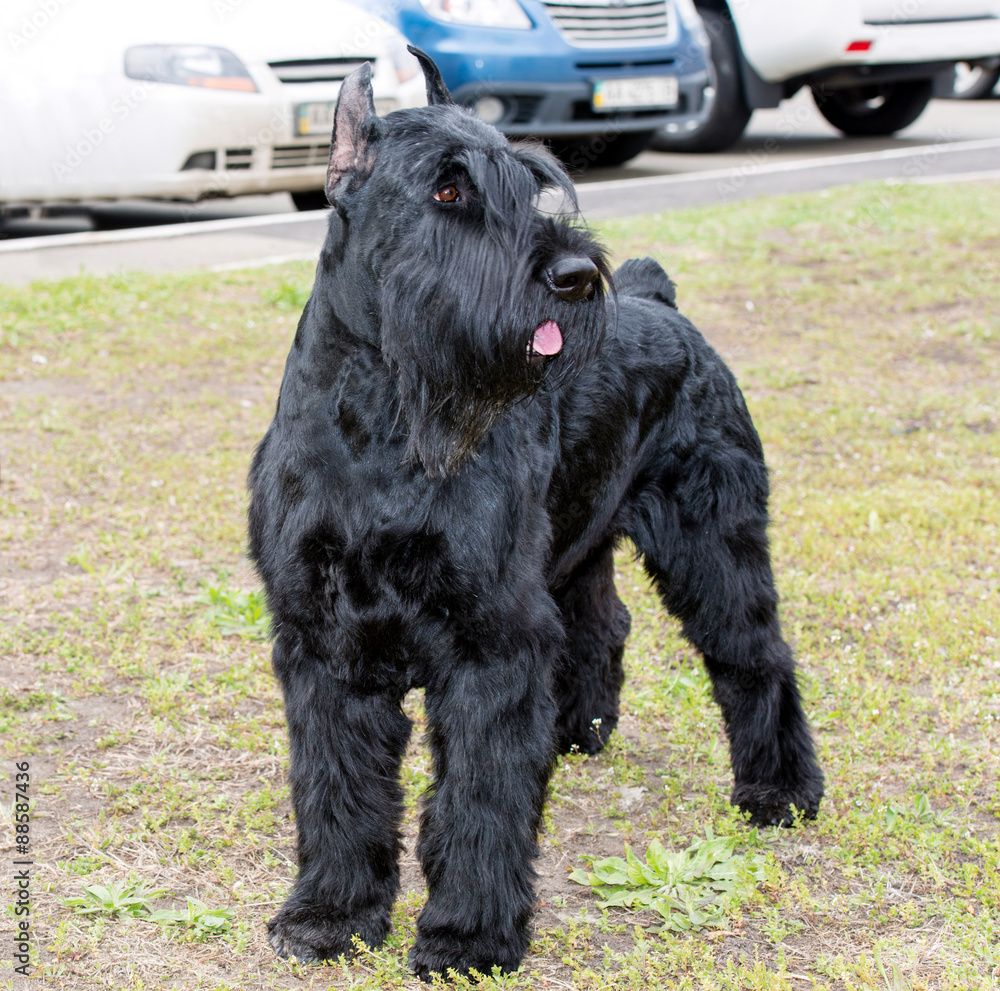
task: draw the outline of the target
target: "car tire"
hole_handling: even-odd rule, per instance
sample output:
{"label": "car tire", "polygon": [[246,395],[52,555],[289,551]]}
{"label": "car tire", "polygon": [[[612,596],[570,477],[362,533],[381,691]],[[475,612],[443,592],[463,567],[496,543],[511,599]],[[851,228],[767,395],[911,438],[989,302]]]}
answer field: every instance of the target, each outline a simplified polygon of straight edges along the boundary
{"label": "car tire", "polygon": [[721,151],[732,146],[742,135],[752,114],[744,95],[739,66],[740,48],[734,25],[729,17],[715,11],[698,8],[710,40],[710,54],[709,63],[710,85],[705,94],[705,103],[700,113],[693,119],[694,125],[673,134],[665,129],[659,130],[650,145],[655,150],[669,152],[704,153]]}
{"label": "car tire", "polygon": [[986,63],[974,62],[967,62],[959,63],[956,67],[956,78],[950,98],[968,100],[989,98],[1000,79],[1000,60],[992,59]]}
{"label": "car tire", "polygon": [[610,137],[601,133],[574,139],[553,139],[548,142],[551,150],[571,171],[583,171],[589,168],[613,167],[623,164],[640,154],[646,148],[655,131],[629,131]]}
{"label": "car tire", "polygon": [[313,211],[329,208],[330,205],[324,189],[314,190],[295,192],[290,193],[293,203],[298,211]]}
{"label": "car tire", "polygon": [[828,122],[848,136],[884,136],[892,134],[914,122],[926,108],[932,96],[933,83],[930,79],[903,82],[870,84],[846,89],[827,90],[822,87],[812,87],[813,98],[819,111]]}

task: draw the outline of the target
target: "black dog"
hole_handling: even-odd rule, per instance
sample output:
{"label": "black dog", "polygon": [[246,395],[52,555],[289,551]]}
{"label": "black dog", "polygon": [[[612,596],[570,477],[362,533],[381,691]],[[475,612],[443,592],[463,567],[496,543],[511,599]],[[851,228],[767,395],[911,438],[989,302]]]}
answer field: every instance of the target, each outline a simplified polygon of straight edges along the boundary
{"label": "black dog", "polygon": [[293,891],[268,928],[276,953],[312,961],[351,952],[352,933],[374,947],[386,937],[399,878],[400,764],[411,726],[399,703],[412,687],[423,687],[436,775],[420,823],[419,855],[430,890],[409,962],[417,973],[517,968],[528,944],[538,823],[556,750],[599,751],[615,728],[629,615],[614,591],[612,555],[620,537],[634,541],[664,603],[703,654],[731,743],[735,801],[757,823],[792,823],[792,807],[815,816],[823,782],[800,706],[791,653],[780,636],[766,534],[768,483],[761,447],[735,380],[700,335],[675,309],[673,285],[653,260],[629,261],[611,278],[600,248],[586,232],[537,211],[542,187],[573,189],[553,158],[540,147],[513,145],[451,100],[433,62],[417,52],[427,80],[429,107],[375,117],[367,65],[345,80],[338,104],[327,186],[333,210],[313,289],[288,359],[276,414],[251,466],[250,540],[275,619],[274,665],[285,695],[300,869]]}

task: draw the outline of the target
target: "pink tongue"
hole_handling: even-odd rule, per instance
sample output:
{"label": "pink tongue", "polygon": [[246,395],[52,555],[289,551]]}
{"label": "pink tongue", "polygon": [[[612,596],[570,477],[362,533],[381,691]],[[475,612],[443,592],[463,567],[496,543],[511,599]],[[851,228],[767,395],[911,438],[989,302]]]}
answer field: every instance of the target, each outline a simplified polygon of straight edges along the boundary
{"label": "pink tongue", "polygon": [[532,342],[532,349],[539,354],[549,356],[558,353],[563,345],[563,339],[558,325],[553,320],[548,320],[540,325],[536,330]]}

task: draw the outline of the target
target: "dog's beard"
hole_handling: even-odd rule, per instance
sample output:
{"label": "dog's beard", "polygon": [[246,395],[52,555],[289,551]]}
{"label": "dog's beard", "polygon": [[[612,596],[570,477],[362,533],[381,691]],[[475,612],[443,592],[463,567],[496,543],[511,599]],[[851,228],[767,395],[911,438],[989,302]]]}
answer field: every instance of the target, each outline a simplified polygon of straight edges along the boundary
{"label": "dog's beard", "polygon": [[402,410],[407,422],[408,432],[407,457],[412,462],[421,464],[429,477],[441,477],[455,474],[471,460],[508,405],[501,401],[478,400],[466,401],[459,395],[434,395],[435,391],[426,380],[420,380],[401,394]]}
{"label": "dog's beard", "polygon": [[[598,293],[586,303],[568,304],[555,300],[545,288],[524,272],[497,272],[495,266],[489,276],[459,290],[453,285],[420,278],[420,272],[402,271],[383,283],[381,337],[383,353],[398,383],[400,413],[408,434],[407,457],[434,477],[453,475],[473,458],[492,429],[511,406],[530,397],[548,377],[563,376],[591,356],[604,335],[604,298]],[[562,339],[558,353],[548,356],[532,354],[532,342],[546,323],[555,321]]]}

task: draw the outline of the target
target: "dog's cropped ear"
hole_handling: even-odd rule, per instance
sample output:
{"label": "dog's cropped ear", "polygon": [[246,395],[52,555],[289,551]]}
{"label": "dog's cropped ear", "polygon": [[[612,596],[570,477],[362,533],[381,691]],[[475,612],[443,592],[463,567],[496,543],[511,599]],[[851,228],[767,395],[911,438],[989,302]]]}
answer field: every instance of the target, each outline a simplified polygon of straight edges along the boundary
{"label": "dog's cropped ear", "polygon": [[352,177],[360,184],[370,175],[375,163],[378,132],[378,119],[375,109],[371,81],[371,64],[366,62],[345,79],[341,87],[335,111],[331,150],[326,181],[326,194],[330,203],[336,205],[337,199],[344,191],[343,184]]}
{"label": "dog's cropped ear", "polygon": [[425,79],[427,99],[428,105],[447,105],[453,103],[450,93],[445,84],[438,68],[432,59],[422,50],[411,45],[407,45],[408,51],[417,58],[421,66]]}

